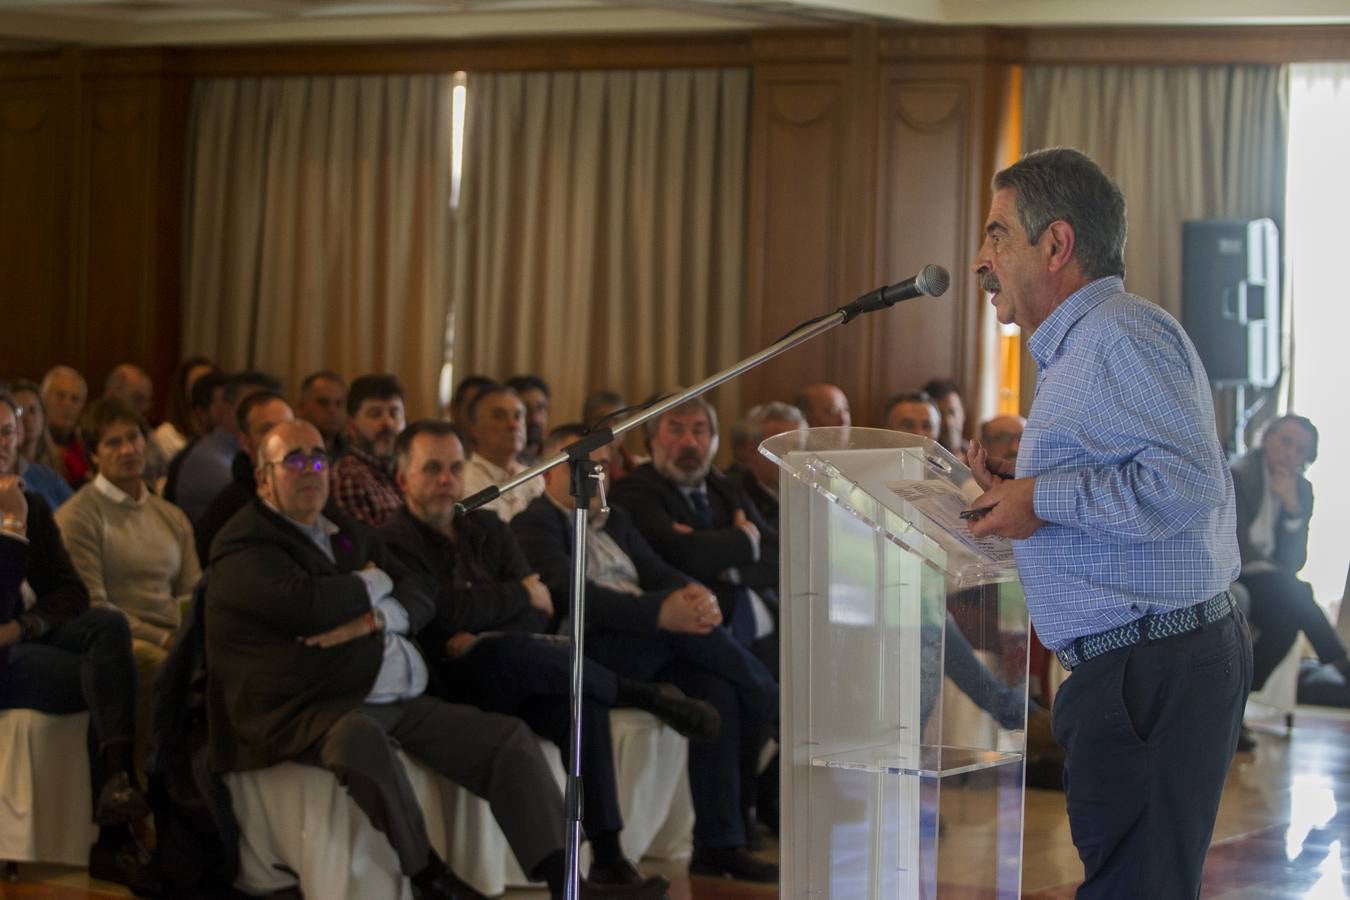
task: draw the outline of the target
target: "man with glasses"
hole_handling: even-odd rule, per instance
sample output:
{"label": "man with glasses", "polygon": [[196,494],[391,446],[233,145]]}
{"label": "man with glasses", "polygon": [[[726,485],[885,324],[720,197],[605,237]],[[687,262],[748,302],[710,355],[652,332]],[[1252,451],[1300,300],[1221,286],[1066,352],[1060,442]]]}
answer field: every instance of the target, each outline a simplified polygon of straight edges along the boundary
{"label": "man with glasses", "polygon": [[227,523],[214,542],[205,603],[211,765],[216,772],[248,771],[290,760],[334,771],[359,807],[388,838],[418,898],[476,898],[481,895],[458,879],[430,846],[421,810],[396,750],[400,749],[488,801],[523,870],[561,897],[564,875],[562,798],[535,737],[521,720],[439,701],[427,695],[428,667],[411,639],[436,613],[431,585],[404,567],[365,526],[336,510],[324,511],[329,498],[328,461],[320,433],[308,422],[284,422],[264,437],[257,464],[258,496]]}

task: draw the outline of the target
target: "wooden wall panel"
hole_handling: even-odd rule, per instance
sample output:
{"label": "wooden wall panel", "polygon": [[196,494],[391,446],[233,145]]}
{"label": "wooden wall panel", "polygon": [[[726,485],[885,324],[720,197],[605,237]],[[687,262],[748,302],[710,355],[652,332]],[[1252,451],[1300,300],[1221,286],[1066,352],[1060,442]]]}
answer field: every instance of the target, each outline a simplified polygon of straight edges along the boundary
{"label": "wooden wall panel", "polygon": [[978,173],[983,155],[983,84],[979,65],[916,64],[883,66],[881,77],[878,188],[882,201],[878,206],[876,281],[892,282],[911,276],[928,263],[940,264],[952,274],[952,285],[942,298],[910,300],[876,319],[873,378],[880,389],[875,399],[879,406],[891,392],[916,389],[931,377],[947,377],[972,387],[976,377],[978,295],[970,267],[978,242],[981,196]]}
{"label": "wooden wall panel", "polygon": [[[753,91],[747,273],[748,301],[743,345],[748,353],[768,345],[796,324],[841,304],[839,290],[848,266],[844,221],[849,212],[844,177],[851,155],[850,134],[853,105],[848,67],[829,64],[766,67],[756,69]],[[792,400],[800,386],[815,380],[834,380],[847,345],[838,332],[793,350],[745,376],[742,395],[746,406],[772,399]]]}
{"label": "wooden wall panel", "polygon": [[71,149],[73,94],[71,82],[63,79],[0,81],[0,300],[5,310],[5,329],[11,336],[0,359],[0,377],[38,374],[52,360],[69,352],[64,342],[69,322],[68,238],[72,168]]}

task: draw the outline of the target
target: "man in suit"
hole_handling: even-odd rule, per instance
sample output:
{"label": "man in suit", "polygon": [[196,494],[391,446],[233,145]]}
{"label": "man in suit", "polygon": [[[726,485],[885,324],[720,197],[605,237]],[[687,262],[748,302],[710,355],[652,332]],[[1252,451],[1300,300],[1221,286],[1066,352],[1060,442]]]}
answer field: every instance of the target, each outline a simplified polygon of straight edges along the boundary
{"label": "man in suit", "polygon": [[211,764],[217,772],[257,770],[289,759],[334,771],[373,824],[387,835],[418,898],[476,898],[478,894],[453,875],[429,844],[421,811],[396,751],[398,747],[488,801],[523,870],[561,896],[564,875],[562,799],[534,736],[522,721],[427,697],[428,668],[409,637],[431,620],[435,609],[429,585],[400,564],[366,527],[329,507],[328,460],[320,433],[306,421],[280,423],[264,439],[258,458],[258,497],[225,525],[213,544],[206,599],[206,628]]}
{"label": "man in suit", "polygon": [[768,438],[791,431],[806,430],[806,418],[798,408],[786,403],[776,401],[753,407],[733,430],[733,452],[737,463],[727,474],[737,478],[748,499],[766,522],[776,531],[779,515],[779,470],[778,465],[759,452],[758,446]]}
{"label": "man in suit", "polygon": [[[424,419],[405,428],[396,441],[397,478],[406,503],[379,530],[392,552],[434,584],[435,618],[419,633],[420,644],[438,676],[434,691],[444,699],[523,718],[533,730],[565,750],[570,738],[570,650],[546,640],[554,610],[550,590],[530,567],[509,528],[495,513],[480,509],[456,519],[455,504],[463,498],[464,449],[452,424]],[[685,734],[716,737],[717,713],[706,704],[687,699],[675,686],[633,682],[591,661],[584,670],[581,758],[583,825],[593,853],[587,880],[594,884],[646,885],[652,896],[663,895],[668,883],[662,878],[644,879],[623,852],[619,840],[624,821],[619,808],[609,710],[619,704],[651,710]]]}
{"label": "man in suit", "polygon": [[702,398],[695,398],[646,423],[651,461],[639,467],[613,490],[613,503],[626,509],[644,538],[670,566],[710,586],[717,595],[723,617],[737,640],[751,648],[776,674],[778,663],[774,621],[778,602],[778,538],[738,485],[711,466],[718,444],[717,412]]}
{"label": "man in suit", "polygon": [[1241,573],[1237,581],[1247,589],[1251,599],[1250,620],[1254,630],[1252,690],[1258,690],[1286,654],[1300,631],[1307,635],[1322,662],[1350,675],[1347,650],[1314,597],[1311,586],[1296,577],[1306,561],[1309,526],[1313,505],[1313,489],[1303,470],[1317,458],[1318,432],[1312,422],[1303,416],[1287,415],[1275,419],[1265,430],[1260,445],[1234,463],[1232,469],[1236,501],[1238,546],[1241,557]]}
{"label": "man in suit", "polygon": [[[625,508],[615,505],[604,515],[597,496],[592,501],[587,540],[587,654],[618,674],[640,681],[670,681],[690,696],[711,702],[721,717],[721,730],[716,740],[693,742],[689,748],[689,776],[696,819],[690,873],[776,883],[778,867],[755,857],[747,849],[748,802],[760,751],[777,716],[778,690],[773,673],[723,627],[720,605],[710,591],[664,561],[642,537]],[[558,466],[545,473],[545,492],[512,520],[511,526],[527,558],[551,591],[560,614],[567,613],[573,534],[568,467]],[[578,440],[585,430],[574,425],[553,430],[543,448],[546,458]],[[603,462],[608,450],[600,447],[591,458]]]}

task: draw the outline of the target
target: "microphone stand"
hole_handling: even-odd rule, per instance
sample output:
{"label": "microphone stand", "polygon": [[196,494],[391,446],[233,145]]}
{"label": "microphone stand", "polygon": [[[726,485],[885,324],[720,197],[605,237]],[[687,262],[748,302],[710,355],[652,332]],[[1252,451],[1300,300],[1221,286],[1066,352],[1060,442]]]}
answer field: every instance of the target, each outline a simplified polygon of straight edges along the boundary
{"label": "microphone stand", "polygon": [[[901,297],[880,296],[887,288],[867,295],[830,313],[802,324],[771,345],[692,386],[639,411],[612,427],[599,428],[555,454],[500,484],[485,488],[456,505],[456,515],[463,515],[486,504],[557,465],[567,463],[571,471],[571,493],[574,503],[572,563],[570,602],[572,632],[571,661],[571,715],[565,805],[567,819],[565,900],[579,900],[579,855],[581,840],[581,734],[586,543],[590,501],[598,489],[603,503],[603,468],[588,458],[591,452],[658,416],[859,315],[892,305]],[[945,282],[931,296],[945,292]]]}

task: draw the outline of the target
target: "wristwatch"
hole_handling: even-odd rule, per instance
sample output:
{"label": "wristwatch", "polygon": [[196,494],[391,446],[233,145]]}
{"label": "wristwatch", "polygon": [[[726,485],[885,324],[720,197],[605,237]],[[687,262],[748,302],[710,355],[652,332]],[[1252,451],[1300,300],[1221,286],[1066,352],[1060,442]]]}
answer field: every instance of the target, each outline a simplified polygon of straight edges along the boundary
{"label": "wristwatch", "polygon": [[386,624],[386,618],[382,610],[378,608],[373,608],[371,612],[371,617],[375,627],[375,632],[381,632],[385,630]]}

